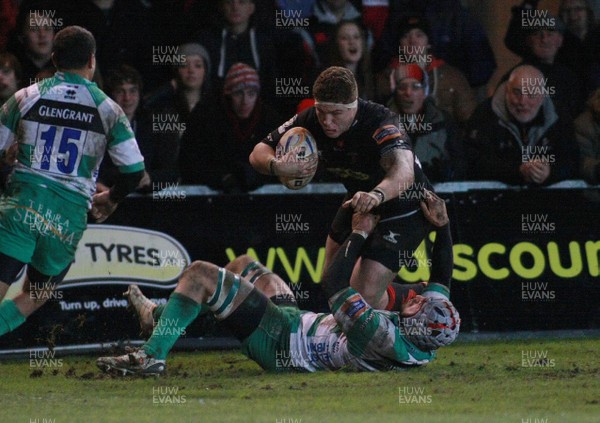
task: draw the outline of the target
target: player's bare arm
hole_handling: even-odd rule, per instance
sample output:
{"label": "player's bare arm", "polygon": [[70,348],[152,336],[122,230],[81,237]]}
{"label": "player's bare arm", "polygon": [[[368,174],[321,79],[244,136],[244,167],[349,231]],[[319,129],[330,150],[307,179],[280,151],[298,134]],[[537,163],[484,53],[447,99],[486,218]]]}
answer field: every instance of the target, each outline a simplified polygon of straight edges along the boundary
{"label": "player's bare arm", "polygon": [[386,175],[383,179],[372,191],[368,192],[359,191],[349,200],[344,203],[344,207],[352,207],[357,213],[367,213],[384,202],[396,198],[414,182],[414,168],[413,170],[414,157],[412,151],[405,149],[396,148],[383,155],[380,161],[380,165],[385,170]]}
{"label": "player's bare arm", "polygon": [[425,189],[425,201],[420,201],[420,207],[428,221],[437,227],[441,227],[445,225],[449,222],[445,201],[433,192]]}
{"label": "player's bare arm", "polygon": [[270,168],[270,164],[273,159],[275,159],[275,150],[265,143],[261,142],[254,147],[252,152],[249,157],[249,161],[252,167],[258,172],[264,175],[268,175],[271,174]]}
{"label": "player's bare arm", "polygon": [[92,206],[90,213],[97,223],[101,223],[107,219],[116,209],[119,203],[131,192],[139,185],[145,174],[144,170],[136,172],[121,174],[115,185],[109,189],[101,184],[96,185],[97,192],[92,196]]}
{"label": "player's bare arm", "polygon": [[284,177],[304,177],[313,174],[315,168],[318,164],[317,156],[311,156],[301,161],[296,160],[296,154],[292,151],[280,157],[276,157],[275,152],[268,144],[260,142],[255,146],[249,158],[250,163],[256,171],[262,174]]}
{"label": "player's bare arm", "polygon": [[383,155],[380,161],[380,165],[386,171],[386,176],[375,189],[382,190],[385,196],[384,201],[396,198],[414,182],[414,155],[411,150],[396,148]]}

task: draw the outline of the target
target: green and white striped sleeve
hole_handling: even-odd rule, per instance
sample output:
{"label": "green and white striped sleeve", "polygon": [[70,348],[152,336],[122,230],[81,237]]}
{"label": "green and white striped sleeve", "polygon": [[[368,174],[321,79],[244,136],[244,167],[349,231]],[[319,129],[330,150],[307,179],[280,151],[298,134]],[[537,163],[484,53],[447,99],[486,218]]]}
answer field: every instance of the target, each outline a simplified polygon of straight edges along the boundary
{"label": "green and white striped sleeve", "polygon": [[132,173],[144,170],[144,159],[140,151],[131,126],[127,118],[121,108],[111,100],[108,99],[99,106],[100,113],[112,113],[111,118],[112,124],[108,129],[107,139],[110,158],[118,169],[120,173]]}

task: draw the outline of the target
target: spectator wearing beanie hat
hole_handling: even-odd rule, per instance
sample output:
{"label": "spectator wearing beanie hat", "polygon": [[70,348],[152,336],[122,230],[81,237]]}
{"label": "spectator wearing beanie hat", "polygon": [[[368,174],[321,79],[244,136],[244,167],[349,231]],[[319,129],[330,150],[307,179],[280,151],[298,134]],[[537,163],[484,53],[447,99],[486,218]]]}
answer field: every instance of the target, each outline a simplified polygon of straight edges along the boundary
{"label": "spectator wearing beanie hat", "polygon": [[[257,98],[260,91],[260,82],[258,74],[253,68],[243,63],[235,63],[229,70],[225,78],[223,93],[226,97],[242,96],[242,92],[251,100]],[[247,118],[249,115],[243,114],[238,117]],[[254,101],[249,101],[252,105],[252,110],[254,105]]]}
{"label": "spectator wearing beanie hat", "polygon": [[[182,60],[173,67],[174,77],[168,82],[149,95],[144,105],[151,115],[170,120],[168,126],[153,135],[161,136],[162,142],[175,147],[175,157],[179,157],[179,150],[183,134],[187,127],[191,113],[200,108],[211,113],[212,107],[215,101],[211,94],[209,76],[212,65],[207,51],[202,45],[195,43],[187,43],[179,46],[177,51]],[[175,177],[179,177],[178,173]]]}
{"label": "spectator wearing beanie hat", "polygon": [[543,19],[526,17],[532,15],[534,9],[525,9],[516,6],[512,11],[512,17],[504,40],[507,48],[521,56],[523,60],[503,75],[499,85],[507,81],[513,70],[522,65],[532,65],[539,69],[547,79],[546,86],[554,88],[553,101],[563,114],[570,114],[572,118],[576,117],[583,109],[586,96],[581,82],[587,80],[586,49],[580,50],[581,57],[572,62],[573,58],[562,61],[560,52],[564,44],[566,27],[561,19],[547,12]]}
{"label": "spectator wearing beanie hat", "polygon": [[423,99],[427,97],[429,93],[428,76],[419,65],[413,63],[409,64],[403,64],[397,63],[390,74],[390,86],[391,90],[394,95],[394,100],[398,100],[397,94],[401,83],[407,78],[411,84],[411,88],[414,90],[421,90],[422,96]]}
{"label": "spectator wearing beanie hat", "polygon": [[454,123],[448,114],[437,107],[434,102],[428,95],[428,76],[418,64],[398,64],[391,73],[390,84],[394,91],[394,96],[389,100],[387,107],[398,114],[400,123],[409,135],[413,143],[413,148],[423,167],[424,172],[431,182],[444,182],[461,178],[464,174],[462,158],[462,150]]}
{"label": "spectator wearing beanie hat", "polygon": [[201,45],[197,43],[186,43],[179,46],[177,51],[178,56],[184,58],[180,63],[176,63],[173,68],[174,72],[174,77],[166,84],[161,87],[149,96],[146,102],[146,107],[155,111],[164,112],[164,109],[174,109],[179,113],[183,119],[187,119],[189,114],[199,102],[209,95],[210,84],[209,77],[212,65],[208,51]]}
{"label": "spectator wearing beanie hat", "polygon": [[432,46],[431,54],[460,69],[468,81],[471,87],[483,87],[493,75],[496,65],[494,54],[485,31],[481,24],[468,11],[459,0],[399,0],[390,2],[390,14],[383,33],[373,52],[374,64],[375,71],[380,71],[386,67],[393,58],[397,56],[399,35],[399,30],[405,20],[416,16],[425,18],[433,30],[427,35]]}
{"label": "spectator wearing beanie hat", "polygon": [[393,68],[400,63],[416,63],[427,72],[429,83],[429,93],[437,107],[449,113],[456,123],[462,124],[467,121],[477,104],[474,93],[463,73],[458,69],[448,64],[443,60],[436,57],[432,54],[432,47],[430,43],[430,37],[431,31],[428,22],[422,17],[414,16],[403,19],[399,25],[398,56],[392,60],[388,67],[379,78],[381,93],[389,92],[386,86]]}
{"label": "spectator wearing beanie hat", "polygon": [[222,100],[217,103],[216,111],[209,113],[201,109],[194,112],[189,121],[189,125],[183,138],[179,161],[183,184],[203,184],[227,193],[246,192],[257,188],[273,179],[259,174],[249,164],[248,157],[257,143],[268,134],[270,130],[280,122],[280,118],[275,111],[261,101],[260,95],[261,87],[259,76],[255,69],[244,63],[235,63],[229,69],[224,80]]}
{"label": "spectator wearing beanie hat", "polygon": [[524,58],[529,58],[530,54],[527,38],[534,32],[540,29],[541,24],[546,24],[543,29],[550,30],[554,29],[561,34],[562,42],[556,54],[555,61],[567,67],[577,75],[580,81],[589,83],[593,69],[593,62],[599,60],[600,52],[600,26],[594,24],[594,13],[588,0],[561,0],[559,6],[559,17],[549,13],[542,19],[535,19],[535,13],[538,17],[546,11],[542,10],[536,11],[538,0],[525,0],[520,4],[512,7],[512,16],[507,29],[504,40],[505,46],[514,53]]}

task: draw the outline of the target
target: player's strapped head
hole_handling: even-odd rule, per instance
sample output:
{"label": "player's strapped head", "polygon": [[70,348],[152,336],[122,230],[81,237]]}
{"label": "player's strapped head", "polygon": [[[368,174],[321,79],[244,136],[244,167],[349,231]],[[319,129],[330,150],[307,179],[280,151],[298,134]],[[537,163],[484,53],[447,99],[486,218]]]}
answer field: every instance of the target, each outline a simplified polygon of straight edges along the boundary
{"label": "player's strapped head", "polygon": [[316,80],[313,86],[313,95],[317,103],[350,104],[356,101],[358,96],[358,89],[355,77],[351,71],[344,67],[334,66],[328,68],[321,73]]}
{"label": "player's strapped head", "polygon": [[91,32],[79,26],[68,26],[57,33],[54,39],[53,50],[52,49],[54,63],[58,69],[80,69],[85,67],[90,59],[90,55],[95,54],[96,48],[96,42]]}
{"label": "player's strapped head", "polygon": [[413,343],[416,347],[423,351],[431,351],[450,344],[457,338],[459,332],[461,320],[458,312],[448,298],[448,289],[436,283],[441,289],[433,289],[427,288],[423,295],[427,300],[423,305],[418,313],[410,317],[402,318],[403,331],[407,339]]}

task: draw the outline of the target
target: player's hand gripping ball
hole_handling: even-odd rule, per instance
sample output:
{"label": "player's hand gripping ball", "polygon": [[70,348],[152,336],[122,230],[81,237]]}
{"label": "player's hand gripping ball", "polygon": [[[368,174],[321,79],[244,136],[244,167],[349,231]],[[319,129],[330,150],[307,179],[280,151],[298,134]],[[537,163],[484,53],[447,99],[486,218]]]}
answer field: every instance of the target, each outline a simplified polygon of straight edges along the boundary
{"label": "player's hand gripping ball", "polygon": [[306,129],[302,127],[294,127],[289,130],[283,135],[278,144],[276,152],[276,158],[277,174],[281,183],[290,189],[297,190],[306,186],[312,179],[317,171],[318,159],[318,153],[316,141],[311,133]]}

